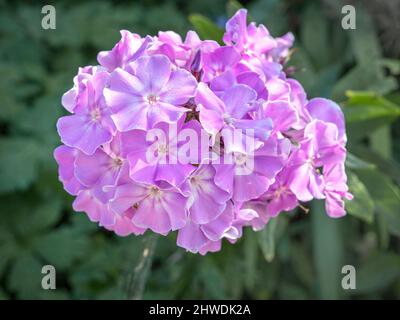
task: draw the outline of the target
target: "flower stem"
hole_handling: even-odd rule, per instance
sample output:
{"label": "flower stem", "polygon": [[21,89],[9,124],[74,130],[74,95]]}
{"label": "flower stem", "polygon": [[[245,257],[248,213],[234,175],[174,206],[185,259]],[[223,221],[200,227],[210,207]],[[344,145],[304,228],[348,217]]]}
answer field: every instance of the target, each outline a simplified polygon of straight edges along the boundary
{"label": "flower stem", "polygon": [[138,263],[134,269],[129,275],[128,282],[127,294],[127,298],[133,300],[138,300],[142,299],[144,290],[151,267],[156,246],[157,239],[157,235],[153,234],[147,236],[144,240],[144,248],[141,256]]}

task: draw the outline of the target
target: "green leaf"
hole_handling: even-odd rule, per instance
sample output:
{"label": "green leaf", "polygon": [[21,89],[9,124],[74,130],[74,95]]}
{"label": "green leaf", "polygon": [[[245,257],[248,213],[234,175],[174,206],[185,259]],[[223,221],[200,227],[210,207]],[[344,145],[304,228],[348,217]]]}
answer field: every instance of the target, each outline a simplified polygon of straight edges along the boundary
{"label": "green leaf", "polygon": [[[345,114],[346,120],[349,125],[359,122],[365,122],[371,120],[382,120],[379,124],[381,125],[389,123],[400,116],[400,107],[381,96],[373,92],[360,92],[348,91],[346,95],[350,98],[346,103],[343,109]],[[367,131],[368,135],[372,131],[371,128]]]}
{"label": "green leaf", "polygon": [[16,194],[0,197],[0,205],[2,212],[2,218],[3,226],[18,236],[25,236],[25,237],[36,234],[54,226],[59,220],[62,212],[62,203],[58,196],[53,195],[50,199],[37,194],[33,192],[27,192],[20,195]]}
{"label": "green leaf", "polygon": [[355,91],[366,90],[375,91],[382,95],[387,94],[393,90],[395,90],[397,87],[396,79],[392,77],[385,77],[382,69],[377,64],[367,65],[363,65],[359,64],[354,67],[347,72],[334,86],[332,90],[332,95],[333,99],[338,100],[344,100],[346,91],[351,90]]}
{"label": "green leaf", "polygon": [[257,239],[260,247],[265,259],[267,262],[271,262],[274,258],[275,254],[275,243],[276,233],[278,222],[278,217],[274,218],[272,218],[268,223],[261,231],[257,232]]}
{"label": "green leaf", "polygon": [[290,249],[290,257],[292,269],[295,273],[300,281],[309,288],[312,288],[313,283],[314,279],[315,273],[313,269],[312,262],[304,245],[301,245],[301,243],[292,243]]}
{"label": "green leaf", "polygon": [[87,252],[89,245],[89,240],[86,235],[71,227],[66,227],[52,232],[39,237],[35,243],[35,251],[39,253],[45,260],[59,269],[63,270],[69,268],[75,261],[77,259],[84,256]]}
{"label": "green leaf", "polygon": [[30,108],[21,113],[15,122],[15,129],[17,129],[19,133],[26,134],[30,136],[34,136],[38,141],[42,141],[54,148],[59,142],[59,138],[55,130],[57,119],[63,115],[63,109],[60,104],[59,97],[55,98],[47,97],[45,98],[41,98]]}
{"label": "green leaf", "polygon": [[306,290],[303,287],[290,282],[284,282],[279,286],[278,290],[279,294],[279,298],[285,300],[307,300],[309,297]]}
{"label": "green leaf", "polygon": [[36,142],[28,138],[0,138],[0,193],[8,192],[12,191],[25,189],[36,179],[38,172],[39,159],[41,155],[39,146]]}
{"label": "green leaf", "polygon": [[387,68],[391,74],[395,75],[399,75],[400,73],[400,60],[385,58],[384,59],[380,59],[378,62],[380,65]]}
{"label": "green leaf", "polygon": [[207,257],[203,263],[202,262],[203,266],[200,270],[200,276],[202,280],[203,285],[206,291],[208,296],[212,299],[226,299],[225,292],[225,280],[224,275],[210,258]]}
{"label": "green leaf", "polygon": [[376,164],[370,163],[359,158],[353,154],[349,152],[348,151],[346,158],[346,163],[345,161],[346,167],[347,167],[351,169],[373,169],[377,166],[374,165]]}
{"label": "green leaf", "polygon": [[247,231],[244,236],[244,247],[243,245],[244,253],[244,260],[243,258],[245,277],[245,285],[247,290],[251,292],[253,290],[256,283],[257,275],[257,270],[258,250],[256,234],[251,230],[245,230]]}
{"label": "green leaf", "polygon": [[[128,285],[127,281],[126,272],[131,272],[135,262],[142,253],[142,246],[134,245],[139,243],[138,239],[127,237],[116,242],[114,238],[102,239],[96,247],[92,247],[86,254],[84,258],[78,263],[74,264],[73,272],[69,273],[69,283],[71,283],[74,299],[87,299],[91,297],[96,297],[105,290],[112,288],[117,289],[119,279],[123,284],[120,289],[124,288]],[[163,281],[165,278],[165,269],[162,268]],[[119,297],[126,298],[126,292]],[[155,276],[155,272],[151,277]]]}
{"label": "green leaf", "polygon": [[354,54],[359,64],[371,65],[369,64],[374,63],[381,57],[381,50],[377,36],[374,28],[374,24],[371,17],[367,12],[367,11],[361,8],[357,8],[357,28],[349,33]]}
{"label": "green leaf", "polygon": [[365,186],[360,180],[357,175],[351,172],[348,172],[348,181],[349,191],[353,194],[354,198],[351,200],[346,200],[346,204],[345,204],[347,212],[352,215],[369,223],[372,223],[374,216],[374,203],[370,194]]}
{"label": "green leaf", "polygon": [[203,39],[207,39],[214,40],[220,43],[222,43],[222,38],[224,31],[213,22],[209,19],[199,14],[193,14],[189,16],[189,20],[198,32],[201,38]]}
{"label": "green leaf", "polygon": [[23,299],[35,299],[40,293],[43,290],[41,286],[42,275],[41,271],[42,265],[31,253],[25,252],[19,256],[11,269],[9,276],[7,279],[8,281],[7,285],[12,291],[17,293],[18,298]]}
{"label": "green leaf", "polygon": [[319,68],[326,66],[330,59],[330,51],[325,49],[329,47],[328,26],[328,20],[320,14],[321,8],[317,5],[311,5],[306,7],[306,10],[303,16],[303,22],[302,27],[300,31],[301,42],[303,46],[308,53],[311,58],[313,65]]}
{"label": "green leaf", "polygon": [[400,188],[394,184],[389,177],[376,170],[362,170],[358,171],[358,176],[367,188],[374,202],[377,213],[383,216],[387,223],[390,232],[400,237]]}
{"label": "green leaf", "polygon": [[357,277],[355,294],[366,293],[376,293],[376,291],[384,289],[394,282],[400,275],[400,256],[390,253],[379,253],[371,256],[361,267],[356,269],[357,273],[356,272]]}
{"label": "green leaf", "polygon": [[400,164],[392,159],[386,159],[381,155],[376,152],[370,148],[360,145],[350,147],[352,151],[358,156],[366,161],[375,165],[376,169],[387,175],[391,177],[395,180],[397,184],[400,184]]}

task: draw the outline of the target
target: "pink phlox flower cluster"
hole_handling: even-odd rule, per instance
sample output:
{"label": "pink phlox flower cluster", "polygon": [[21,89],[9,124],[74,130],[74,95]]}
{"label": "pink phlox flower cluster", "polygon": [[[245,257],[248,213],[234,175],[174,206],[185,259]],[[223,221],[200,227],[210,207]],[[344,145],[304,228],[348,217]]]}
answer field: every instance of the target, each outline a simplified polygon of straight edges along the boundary
{"label": "pink phlox flower cluster", "polygon": [[[262,230],[270,219],[313,199],[325,199],[327,214],[332,217],[345,216],[344,199],[351,199],[344,168],[346,136],[343,112],[335,102],[322,98],[308,99],[300,83],[286,75],[283,67],[295,38],[289,33],[279,38],[272,37],[265,26],[246,22],[247,11],[241,8],[227,23],[222,45],[210,40],[201,40],[195,32],[189,31],[184,40],[173,31],[159,32],[157,36],[142,37],[125,30],[121,31],[121,40],[109,51],[100,52],[97,58],[99,65],[80,68],[72,88],[62,96],[62,104],[70,114],[58,119],[57,128],[63,144],[53,152],[59,166],[59,178],[67,192],[76,197],[73,205],[74,211],[85,211],[90,220],[121,236],[142,234],[148,230],[164,235],[177,230],[177,245],[191,252],[203,254],[220,250],[223,238],[233,243],[242,235],[243,227],[249,226],[255,230]],[[190,136],[197,152],[187,155],[187,141],[177,139],[183,135]],[[234,135],[238,131],[246,133],[238,139],[227,139],[228,134]],[[156,132],[157,139],[149,140],[149,134]],[[149,162],[148,155],[150,149],[155,156]],[[204,136],[209,143],[204,154]],[[185,157],[186,161],[177,161],[177,155]],[[246,142],[250,137],[250,148]]]}

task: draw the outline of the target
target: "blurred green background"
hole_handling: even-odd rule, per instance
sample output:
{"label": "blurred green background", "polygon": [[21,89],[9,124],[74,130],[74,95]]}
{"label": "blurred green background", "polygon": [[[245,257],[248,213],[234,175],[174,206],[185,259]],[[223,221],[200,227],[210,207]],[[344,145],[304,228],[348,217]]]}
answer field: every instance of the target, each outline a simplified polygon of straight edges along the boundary
{"label": "blurred green background", "polygon": [[[350,153],[347,163],[350,188],[355,198],[348,206],[349,215],[339,220],[328,219],[320,202],[312,203],[309,214],[299,211],[281,215],[260,232],[247,231],[236,245],[224,244],[221,252],[203,257],[187,253],[175,245],[175,235],[158,239],[152,265],[137,276],[145,287],[134,295],[145,298],[186,299],[242,298],[259,299],[395,299],[400,297],[400,94],[398,90],[400,70],[400,0],[348,1],[356,7],[357,30],[341,29],[341,1],[271,0],[236,1],[195,0],[96,1],[0,1],[0,299],[122,299],[127,297],[127,286],[145,246],[144,237],[119,238],[89,222],[84,213],[74,213],[71,208],[72,199],[63,189],[57,178],[57,168],[51,152],[60,144],[55,127],[56,119],[64,113],[60,100],[62,93],[69,89],[79,66],[95,64],[98,50],[109,50],[119,38],[119,29],[125,29],[142,34],[156,34],[158,30],[173,30],[183,35],[190,29],[197,29],[203,38],[218,35],[226,20],[242,5],[248,8],[251,19],[266,25],[275,37],[291,30],[296,34],[295,51],[289,64],[297,69],[293,76],[301,81],[311,97],[318,96],[329,97],[341,103],[346,114]],[[41,7],[52,2],[57,12],[57,30],[42,30],[41,25]],[[41,288],[41,267],[46,264],[55,265],[57,272],[57,289],[46,291]],[[356,268],[356,290],[341,289],[342,266],[348,264]]]}

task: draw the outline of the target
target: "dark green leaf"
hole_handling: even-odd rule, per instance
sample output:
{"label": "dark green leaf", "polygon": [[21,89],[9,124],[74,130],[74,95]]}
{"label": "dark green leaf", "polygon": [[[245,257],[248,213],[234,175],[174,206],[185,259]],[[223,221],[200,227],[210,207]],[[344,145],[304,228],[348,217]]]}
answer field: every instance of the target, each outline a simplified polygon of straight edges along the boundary
{"label": "dark green leaf", "polygon": [[189,20],[194,27],[195,27],[199,34],[202,39],[205,39],[214,40],[220,43],[222,42],[223,30],[214,23],[209,19],[199,14],[193,14],[189,16]]}
{"label": "dark green leaf", "polygon": [[349,152],[348,151],[346,158],[346,167],[350,168],[351,169],[374,169],[375,167],[376,166],[372,163],[370,163],[359,158],[353,154]]}
{"label": "dark green leaf", "polygon": [[357,274],[356,290],[355,293],[374,293],[378,290],[383,289],[388,286],[396,280],[400,275],[400,257],[397,255],[389,253],[379,253],[381,254],[372,255],[365,264],[358,268],[356,268]]}
{"label": "dark green leaf", "polygon": [[27,138],[0,138],[0,193],[16,190],[21,190],[27,188],[35,179],[38,173],[38,168],[40,155],[40,148],[36,142]]}
{"label": "dark green leaf", "polygon": [[350,201],[346,201],[346,209],[348,213],[352,215],[369,223],[373,222],[374,214],[374,203],[370,194],[365,186],[360,180],[357,175],[351,172],[348,172],[348,181],[349,191],[353,194],[354,198]]}
{"label": "dark green leaf", "polygon": [[85,234],[83,234],[71,227],[65,227],[60,230],[56,230],[48,234],[39,237],[35,243],[35,250],[47,261],[58,269],[63,270],[69,267],[79,258],[84,256],[87,252],[89,245],[89,240]]}
{"label": "dark green leaf", "polygon": [[257,233],[257,237],[259,245],[264,256],[267,262],[271,262],[273,259],[275,255],[275,247],[276,231],[278,223],[278,217],[276,218],[272,218],[268,223],[265,228],[258,232]]}

